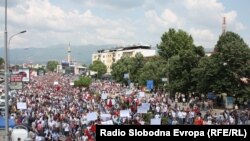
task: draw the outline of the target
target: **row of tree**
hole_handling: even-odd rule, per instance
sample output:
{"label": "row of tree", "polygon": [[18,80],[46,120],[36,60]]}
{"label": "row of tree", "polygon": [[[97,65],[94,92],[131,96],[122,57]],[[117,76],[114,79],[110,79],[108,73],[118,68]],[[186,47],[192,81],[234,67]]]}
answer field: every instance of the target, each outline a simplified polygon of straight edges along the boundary
{"label": "row of tree", "polygon": [[[163,86],[162,78],[167,78],[169,82],[165,86],[166,89],[172,92],[191,93],[195,92],[202,93],[214,92],[218,94],[222,93],[226,93],[230,95],[243,96],[249,96],[250,92],[249,77],[250,79],[250,50],[248,46],[238,34],[231,32],[226,32],[221,35],[214,48],[214,51],[211,56],[205,56],[204,48],[201,46],[196,46],[191,35],[182,30],[170,29],[162,35],[161,42],[157,47],[159,55],[151,58],[144,58],[141,54],[137,54],[132,58],[128,56],[124,56],[118,61],[112,65],[112,78],[118,82],[127,83],[129,81],[136,83],[139,85],[145,85],[147,80],[154,80],[154,85],[157,87]],[[88,67],[89,69],[97,72],[97,77],[99,78],[108,71],[106,67],[101,61],[96,61]],[[75,82],[77,86],[84,86],[88,85],[92,82],[87,78],[82,78]],[[47,71],[54,71],[59,63],[56,61],[48,61],[47,66]],[[3,69],[4,59],[0,57],[0,65]],[[124,74],[129,74],[129,78],[124,78]]]}
{"label": "row of tree", "polygon": [[127,79],[124,78],[124,74],[129,73],[129,80],[140,85],[145,85],[147,80],[153,80],[156,87],[163,85],[162,78],[168,78],[168,82],[165,88],[174,93],[176,92],[187,93],[203,93],[214,92],[218,94],[222,93],[226,93],[230,95],[243,96],[249,96],[250,92],[250,86],[248,82],[241,80],[250,78],[250,50],[248,46],[238,34],[231,32],[226,32],[221,35],[214,48],[214,52],[210,56],[206,56],[202,46],[196,46],[191,35],[182,30],[169,29],[169,31],[164,33],[161,38],[161,43],[157,46],[159,55],[151,58],[143,58],[142,54],[137,54],[133,59],[128,56],[124,56],[118,61],[112,65],[112,78],[119,82],[127,82]]}

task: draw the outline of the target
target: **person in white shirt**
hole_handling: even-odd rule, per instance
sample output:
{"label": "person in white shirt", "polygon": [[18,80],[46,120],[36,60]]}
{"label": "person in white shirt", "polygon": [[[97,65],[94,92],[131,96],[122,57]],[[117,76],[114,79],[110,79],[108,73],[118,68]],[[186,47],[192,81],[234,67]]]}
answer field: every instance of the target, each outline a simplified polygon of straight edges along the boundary
{"label": "person in white shirt", "polygon": [[162,117],[158,114],[155,115],[156,120],[157,118],[161,118]]}
{"label": "person in white shirt", "polygon": [[175,119],[177,118],[173,118],[172,125],[177,125],[178,123],[179,122]]}
{"label": "person in white shirt", "polygon": [[87,141],[88,139],[88,137],[83,134],[81,137],[81,141]]}
{"label": "person in white shirt", "polygon": [[36,136],[35,139],[35,141],[45,141],[44,137],[40,136]]}
{"label": "person in white shirt", "polygon": [[64,124],[63,122],[64,134],[66,136],[70,135],[69,134],[70,128],[68,123],[66,121]]}

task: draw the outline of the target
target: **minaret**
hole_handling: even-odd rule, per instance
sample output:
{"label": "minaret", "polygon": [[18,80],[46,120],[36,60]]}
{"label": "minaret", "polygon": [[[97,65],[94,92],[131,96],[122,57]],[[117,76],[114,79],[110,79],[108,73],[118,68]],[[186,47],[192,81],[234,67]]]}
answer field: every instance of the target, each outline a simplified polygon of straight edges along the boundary
{"label": "minaret", "polygon": [[67,58],[68,63],[71,63],[71,56],[70,43],[69,44],[68,49],[67,54],[68,52],[68,60]]}
{"label": "minaret", "polygon": [[222,33],[223,35],[226,31],[226,17],[223,17],[222,29]]}

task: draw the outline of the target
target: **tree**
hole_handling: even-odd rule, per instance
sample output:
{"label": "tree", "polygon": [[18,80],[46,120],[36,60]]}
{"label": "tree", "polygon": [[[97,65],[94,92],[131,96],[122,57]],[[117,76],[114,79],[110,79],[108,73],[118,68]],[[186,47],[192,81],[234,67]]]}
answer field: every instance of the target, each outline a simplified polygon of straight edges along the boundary
{"label": "tree", "polygon": [[101,76],[107,72],[107,68],[105,64],[98,60],[97,60],[93,62],[94,63],[90,65],[89,68],[90,70],[98,72],[97,73],[97,77],[99,78],[103,77]]}
{"label": "tree", "polygon": [[140,69],[138,74],[139,78],[139,84],[141,85],[145,85],[147,80],[153,80],[156,87],[160,85],[162,82],[162,78],[167,76],[167,61],[162,58],[158,56],[155,57],[151,58],[147,61],[143,67],[143,68]]}
{"label": "tree", "polygon": [[213,77],[210,76],[214,76],[217,72],[216,68],[218,68],[218,64],[217,61],[210,57],[206,57],[208,56],[204,57],[199,61],[198,67],[193,69],[192,71],[193,77],[193,82],[194,80],[197,84],[196,87],[196,91],[200,93],[206,93],[211,92],[212,88],[211,87],[215,81],[216,80],[213,80],[217,78]]}
{"label": "tree", "polygon": [[58,61],[48,61],[47,64],[47,70],[51,71],[55,71],[57,67],[57,65],[59,65]]}
{"label": "tree", "polygon": [[0,69],[3,69],[4,67],[5,60],[1,57],[0,58]]}
{"label": "tree", "polygon": [[38,75],[44,75],[46,72],[45,68],[43,66],[38,68],[37,67],[37,71]]}
{"label": "tree", "polygon": [[89,86],[92,82],[91,78],[87,77],[81,76],[79,79],[74,81],[74,86],[81,87],[89,87]]}
{"label": "tree", "polygon": [[191,48],[193,48],[193,40],[192,36],[187,34],[185,31],[181,30],[176,31],[175,29],[169,29],[169,31],[164,33],[161,38],[161,43],[158,45],[157,46],[160,57],[161,56],[167,60],[173,56],[178,55],[181,50],[187,50]]}
{"label": "tree", "polygon": [[[132,71],[133,73],[134,68],[132,67],[134,67],[133,58],[131,58],[127,56],[122,56],[120,60],[119,60],[111,66],[112,70],[111,74],[114,80],[116,80],[118,82],[126,82],[126,80],[124,78],[124,74],[128,73],[130,76]],[[128,79],[131,79],[131,75],[130,78]]]}
{"label": "tree", "polygon": [[133,66],[129,72],[130,72],[130,78],[134,83],[138,83],[139,81],[139,79],[140,69],[143,68],[143,67],[145,63],[143,55],[140,53],[136,53],[135,58],[134,56],[131,60],[133,61],[131,61],[132,65]]}
{"label": "tree", "polygon": [[196,68],[198,65],[199,60],[205,55],[204,50],[202,46],[196,46],[194,45],[192,36],[190,35],[186,32],[182,30],[175,31],[175,29],[169,29],[169,31],[163,34],[161,40],[162,40],[160,44],[156,47],[159,49],[159,55],[165,59],[168,63],[168,77],[169,83],[169,87],[171,91],[176,92],[186,93],[195,91],[195,89],[196,81],[192,81],[194,80],[194,75],[192,74],[192,70]]}
{"label": "tree", "polygon": [[[240,78],[250,78],[250,50],[248,46],[244,41],[238,34],[231,32],[226,32],[220,36],[218,41],[215,47],[215,51],[213,55],[204,61],[200,62],[199,67],[200,72],[199,73],[200,78],[203,78],[199,85],[201,89],[206,91],[210,90],[220,94],[221,93],[227,93],[228,95],[245,96],[250,93],[249,89],[249,85],[242,82]],[[204,89],[204,84],[208,89]]]}

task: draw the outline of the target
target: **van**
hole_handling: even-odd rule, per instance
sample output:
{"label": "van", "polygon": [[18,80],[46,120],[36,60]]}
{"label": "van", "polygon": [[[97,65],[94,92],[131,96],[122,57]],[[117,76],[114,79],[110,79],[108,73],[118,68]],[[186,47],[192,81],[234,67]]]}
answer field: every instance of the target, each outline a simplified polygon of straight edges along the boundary
{"label": "van", "polygon": [[27,128],[25,126],[19,125],[17,126],[12,129],[11,136],[11,141],[18,141],[18,139],[22,139],[20,140],[23,141],[27,139],[28,137],[28,133],[29,133]]}

